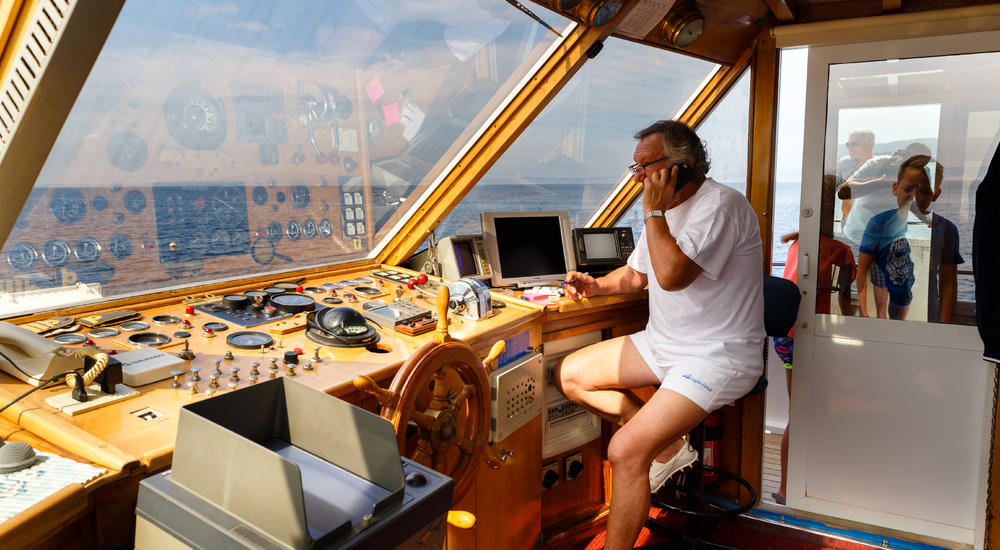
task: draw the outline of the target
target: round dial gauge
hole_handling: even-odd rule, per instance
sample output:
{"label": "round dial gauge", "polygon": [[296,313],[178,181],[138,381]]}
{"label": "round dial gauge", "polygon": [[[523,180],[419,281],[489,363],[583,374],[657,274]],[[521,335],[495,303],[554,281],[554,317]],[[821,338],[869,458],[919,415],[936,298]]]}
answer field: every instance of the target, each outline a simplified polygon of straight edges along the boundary
{"label": "round dial gauge", "polygon": [[121,330],[126,331],[134,332],[135,331],[140,331],[149,329],[148,323],[141,321],[129,321],[119,324]]}
{"label": "round dial gauge", "polygon": [[229,326],[224,323],[220,322],[209,322],[202,325],[203,330],[211,329],[214,332],[222,332],[228,330]]}
{"label": "round dial gauge", "polygon": [[93,261],[99,258],[101,251],[101,246],[97,240],[91,237],[84,237],[76,242],[73,249],[74,254],[79,261],[84,262],[88,262]]}
{"label": "round dial gauge", "polygon": [[113,257],[117,259],[124,259],[132,254],[134,246],[133,240],[127,235],[123,233],[118,233],[113,236],[109,242],[109,250]]}
{"label": "round dial gauge", "polygon": [[305,208],[310,203],[310,192],[307,186],[299,184],[292,187],[290,194],[290,196],[293,206],[297,208]]}
{"label": "round dial gauge", "polygon": [[211,248],[219,253],[229,248],[230,242],[230,235],[223,229],[218,229],[213,232],[211,239]]}
{"label": "round dial gauge", "polygon": [[160,346],[169,343],[171,339],[166,334],[151,332],[142,332],[128,336],[128,342],[136,347],[151,347]]}
{"label": "round dial gauge", "polygon": [[267,189],[263,186],[255,186],[252,192],[252,199],[255,204],[259,205],[263,205],[267,202],[268,198],[268,193]]}
{"label": "round dial gauge", "polygon": [[169,133],[183,147],[195,150],[210,150],[218,148],[224,141],[226,136],[226,118],[221,104],[205,90],[195,87],[180,87],[175,89],[168,95],[164,104],[164,119]]}
{"label": "round dial gauge", "polygon": [[302,233],[302,229],[298,222],[293,220],[293,221],[288,222],[285,233],[289,239],[293,241],[298,240]]}
{"label": "round dial gauge", "polygon": [[152,321],[156,324],[160,325],[173,324],[179,323],[181,320],[178,316],[166,314],[152,316]]}
{"label": "round dial gauge", "polygon": [[245,219],[245,203],[246,199],[245,192],[241,189],[231,186],[226,186],[216,189],[211,202],[211,210],[216,219],[221,227],[232,227],[237,226],[242,219]]}
{"label": "round dial gauge", "polygon": [[681,48],[688,47],[701,37],[705,27],[705,19],[702,13],[692,4],[684,3],[679,5],[671,11],[660,27],[660,38],[674,47]]}
{"label": "round dial gauge", "polygon": [[294,291],[299,285],[293,282],[278,282],[271,286],[275,287]]}
{"label": "round dial gauge", "polygon": [[83,219],[86,213],[87,205],[86,199],[82,193],[75,189],[59,189],[54,193],[50,199],[49,206],[51,212],[58,221],[65,224],[70,224],[78,222]]}
{"label": "round dial gauge", "polygon": [[69,260],[71,256],[71,250],[69,246],[65,241],[59,240],[50,240],[43,245],[42,250],[42,257],[46,264],[53,267],[58,267],[66,264]]}
{"label": "round dial gauge", "polygon": [[111,164],[121,170],[130,172],[138,170],[144,166],[148,158],[148,150],[145,140],[138,134],[131,131],[124,130],[117,132],[110,137],[106,145],[106,153]]}
{"label": "round dial gauge", "polygon": [[147,201],[145,194],[141,191],[133,189],[127,192],[124,196],[123,200],[126,210],[134,214],[140,213],[145,209]]}
{"label": "round dial gauge", "polygon": [[317,223],[311,219],[307,219],[303,225],[303,232],[304,236],[308,239],[313,239],[316,235],[318,231]]}
{"label": "round dial gauge", "polygon": [[104,211],[109,205],[109,201],[105,196],[101,195],[96,195],[91,200],[91,205],[95,211]]}
{"label": "round dial gauge", "polygon": [[267,229],[267,238],[272,242],[278,242],[283,238],[284,231],[280,223],[275,221],[268,224]]}
{"label": "round dial gauge", "polygon": [[14,270],[23,271],[30,269],[34,266],[38,258],[38,253],[34,246],[24,242],[20,242],[13,245],[7,252],[7,262]]}
{"label": "round dial gauge", "polygon": [[99,327],[93,329],[85,334],[90,338],[103,338],[112,337],[116,336],[120,334],[119,330],[113,327]]}
{"label": "round dial gauge", "polygon": [[230,346],[237,349],[255,350],[259,349],[263,346],[268,347],[273,344],[273,338],[264,333],[255,331],[240,331],[230,334],[226,339],[226,343]]}
{"label": "round dial gauge", "polygon": [[319,224],[319,233],[324,237],[330,237],[333,232],[333,226],[331,221],[327,218],[323,218]]}
{"label": "round dial gauge", "polygon": [[337,290],[343,288],[341,284],[329,282],[328,283],[324,283],[322,286],[325,288],[333,290]]}
{"label": "round dial gauge", "polygon": [[315,305],[315,300],[308,296],[295,293],[274,294],[271,298],[271,303],[280,311],[288,313],[298,313],[303,311],[312,310]]}
{"label": "round dial gauge", "polygon": [[84,343],[88,338],[82,334],[61,334],[54,337],[53,341],[62,345],[71,345],[80,344]]}

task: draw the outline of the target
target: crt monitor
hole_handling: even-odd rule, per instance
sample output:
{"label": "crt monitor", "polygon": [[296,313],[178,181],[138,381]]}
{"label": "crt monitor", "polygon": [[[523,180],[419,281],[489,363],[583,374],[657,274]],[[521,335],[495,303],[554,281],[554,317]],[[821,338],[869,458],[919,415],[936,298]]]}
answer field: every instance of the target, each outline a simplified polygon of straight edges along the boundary
{"label": "crt monitor", "polygon": [[438,242],[436,250],[438,259],[441,266],[441,275],[445,280],[453,281],[463,278],[475,278],[485,282],[489,281],[492,275],[482,236],[478,235],[456,235],[447,237]]}
{"label": "crt monitor", "polygon": [[568,271],[575,269],[568,211],[549,211],[545,212],[482,212],[481,217],[484,243],[493,273],[493,286],[510,286],[527,287],[553,284],[563,279]]}

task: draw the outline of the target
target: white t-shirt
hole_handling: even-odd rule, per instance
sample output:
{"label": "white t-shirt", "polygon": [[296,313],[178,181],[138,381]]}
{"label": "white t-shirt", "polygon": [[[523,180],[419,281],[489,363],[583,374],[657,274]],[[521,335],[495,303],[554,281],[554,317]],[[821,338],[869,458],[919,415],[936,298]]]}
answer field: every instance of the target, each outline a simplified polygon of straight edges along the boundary
{"label": "white t-shirt", "polygon": [[760,368],[760,353],[764,338],[762,247],[756,215],[743,195],[708,178],[694,195],[676,207],[665,212],[666,221],[682,252],[702,268],[703,272],[687,287],[678,291],[665,291],[657,284],[650,261],[645,227],[635,249],[628,259],[628,265],[648,277],[650,317],[646,329],[652,350],[658,362],[669,362],[696,356],[714,363],[739,369]]}

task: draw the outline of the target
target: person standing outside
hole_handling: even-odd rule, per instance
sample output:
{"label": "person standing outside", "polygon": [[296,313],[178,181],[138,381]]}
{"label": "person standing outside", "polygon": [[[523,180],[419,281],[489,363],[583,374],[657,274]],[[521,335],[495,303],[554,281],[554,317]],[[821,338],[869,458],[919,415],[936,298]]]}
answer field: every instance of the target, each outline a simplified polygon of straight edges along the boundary
{"label": "person standing outside", "polygon": [[[764,342],[762,252],[757,217],[743,195],[708,178],[709,163],[703,143],[692,129],[678,121],[659,121],[638,132],[631,171],[643,187],[644,228],[628,263],[600,279],[573,270],[567,274],[566,295],[574,300],[597,295],[639,292],[648,285],[650,318],[644,331],[591,345],[565,357],[553,379],[567,398],[588,408],[618,427],[606,451],[611,465],[612,491],[605,550],[631,549],[649,511],[651,492],[659,490],[672,475],[694,463],[699,456],[683,437],[710,412],[735,401],[754,387],[762,373],[761,349]],[[653,385],[659,388],[645,404],[629,389]]]}

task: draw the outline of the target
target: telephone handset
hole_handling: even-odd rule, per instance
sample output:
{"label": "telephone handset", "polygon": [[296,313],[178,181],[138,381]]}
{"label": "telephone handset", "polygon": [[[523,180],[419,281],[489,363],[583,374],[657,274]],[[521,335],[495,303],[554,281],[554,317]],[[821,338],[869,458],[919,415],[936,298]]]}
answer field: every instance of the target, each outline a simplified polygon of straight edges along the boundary
{"label": "telephone handset", "polygon": [[678,170],[676,185],[675,184],[674,193],[678,192],[688,183],[698,176],[697,172],[684,163],[677,164]]}
{"label": "telephone handset", "polygon": [[[107,355],[99,352],[92,353],[85,350],[69,350],[52,341],[23,328],[0,320],[0,369],[21,380],[33,385],[38,386],[53,376],[84,367],[83,355],[103,355],[105,359],[103,363],[107,363]],[[90,376],[89,372],[84,378],[85,383]]]}

